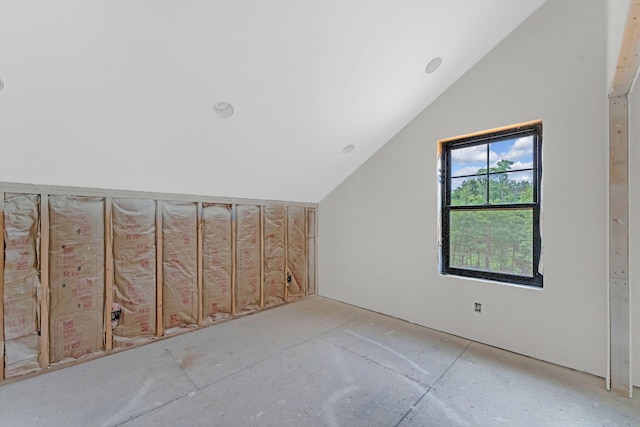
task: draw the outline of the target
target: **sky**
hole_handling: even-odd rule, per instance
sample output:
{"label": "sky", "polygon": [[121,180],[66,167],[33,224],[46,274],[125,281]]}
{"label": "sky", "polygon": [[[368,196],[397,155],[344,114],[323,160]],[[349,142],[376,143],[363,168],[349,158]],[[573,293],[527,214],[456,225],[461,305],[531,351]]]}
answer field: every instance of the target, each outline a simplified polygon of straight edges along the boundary
{"label": "sky", "polygon": [[[510,170],[527,169],[533,169],[533,136],[530,135],[525,137],[497,142],[490,144],[489,159],[490,167],[495,167],[500,160],[508,160],[514,162]],[[451,150],[451,165],[453,178],[462,176],[476,174],[480,168],[486,168],[487,154],[487,144],[482,144],[469,147]],[[522,172],[514,172],[508,174],[510,180],[520,181],[525,180],[531,182],[533,181],[533,171],[524,171]],[[457,188],[464,180],[469,178],[452,179],[452,189]]]}

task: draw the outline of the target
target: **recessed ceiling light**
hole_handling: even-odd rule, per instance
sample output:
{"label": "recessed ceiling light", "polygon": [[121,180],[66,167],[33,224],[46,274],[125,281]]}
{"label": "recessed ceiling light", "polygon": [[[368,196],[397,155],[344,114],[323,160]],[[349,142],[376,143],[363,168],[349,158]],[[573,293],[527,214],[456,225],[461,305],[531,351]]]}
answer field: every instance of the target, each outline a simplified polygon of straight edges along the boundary
{"label": "recessed ceiling light", "polygon": [[425,70],[426,74],[430,74],[434,72],[441,66],[442,62],[442,58],[440,57],[435,57],[428,63]]}
{"label": "recessed ceiling light", "polygon": [[342,153],[345,154],[351,153],[355,149],[355,145],[351,144],[349,144],[343,148]]}
{"label": "recessed ceiling light", "polygon": [[1,91],[4,87],[4,83],[0,78],[0,89]]}
{"label": "recessed ceiling light", "polygon": [[213,107],[213,109],[217,116],[222,119],[226,119],[231,117],[234,113],[234,109],[232,105],[230,103],[226,102],[217,102]]}

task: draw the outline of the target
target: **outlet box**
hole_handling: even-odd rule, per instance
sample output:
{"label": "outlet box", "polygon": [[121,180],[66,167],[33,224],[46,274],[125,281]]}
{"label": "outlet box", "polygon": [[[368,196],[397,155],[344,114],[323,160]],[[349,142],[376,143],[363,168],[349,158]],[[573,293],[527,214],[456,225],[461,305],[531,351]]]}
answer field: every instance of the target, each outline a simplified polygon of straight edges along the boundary
{"label": "outlet box", "polygon": [[474,305],[474,311],[480,313],[481,313],[482,309],[482,304],[478,302],[475,302]]}

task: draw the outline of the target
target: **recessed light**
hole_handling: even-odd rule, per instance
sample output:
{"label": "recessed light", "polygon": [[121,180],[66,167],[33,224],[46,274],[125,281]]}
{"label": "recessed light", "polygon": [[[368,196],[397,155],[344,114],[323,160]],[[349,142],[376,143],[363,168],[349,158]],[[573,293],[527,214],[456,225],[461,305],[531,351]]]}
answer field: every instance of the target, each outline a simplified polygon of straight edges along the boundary
{"label": "recessed light", "polygon": [[355,145],[351,144],[349,144],[343,148],[342,153],[345,154],[351,153],[355,149]]}
{"label": "recessed light", "polygon": [[232,105],[230,103],[226,102],[217,102],[213,107],[213,109],[217,116],[222,119],[226,119],[231,117],[234,113],[234,109]]}
{"label": "recessed light", "polygon": [[2,79],[0,79],[0,89],[1,91],[4,87],[4,81],[3,83]]}
{"label": "recessed light", "polygon": [[425,70],[426,74],[430,74],[434,72],[441,66],[442,62],[442,58],[440,57],[435,57],[428,63]]}

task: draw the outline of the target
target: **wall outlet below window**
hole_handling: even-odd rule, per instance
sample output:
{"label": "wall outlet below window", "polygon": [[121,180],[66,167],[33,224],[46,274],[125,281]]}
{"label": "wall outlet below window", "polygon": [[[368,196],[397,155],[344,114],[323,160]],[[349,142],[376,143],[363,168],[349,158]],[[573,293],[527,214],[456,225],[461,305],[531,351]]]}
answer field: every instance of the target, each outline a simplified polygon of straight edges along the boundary
{"label": "wall outlet below window", "polygon": [[482,309],[482,304],[478,302],[475,302],[474,305],[474,311],[480,313],[481,313]]}

